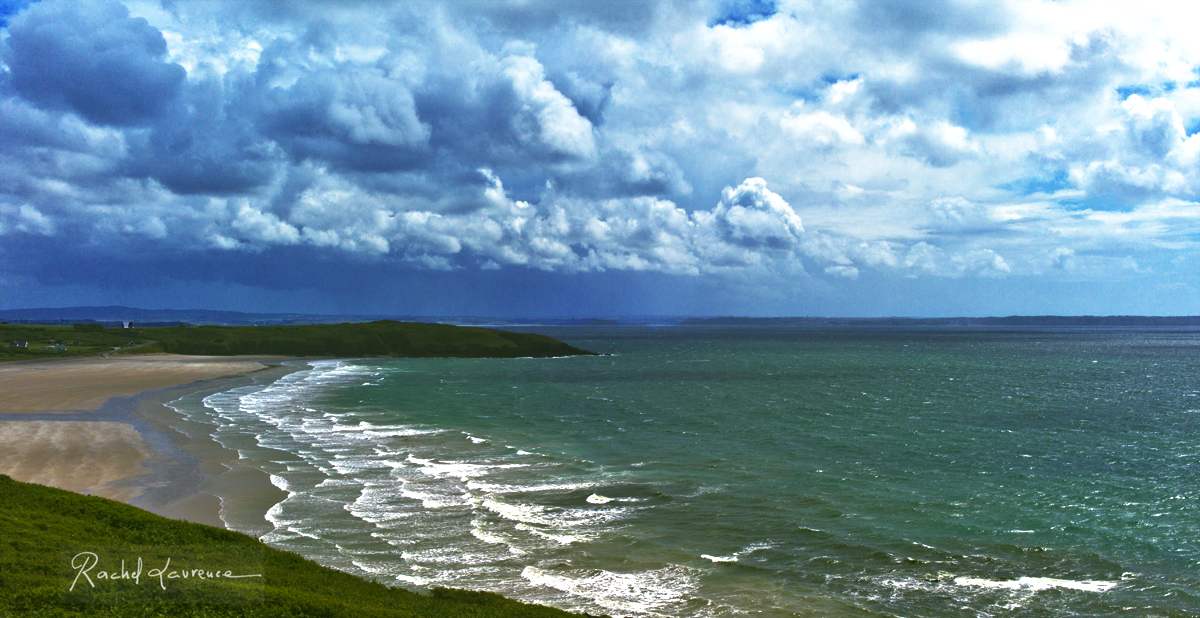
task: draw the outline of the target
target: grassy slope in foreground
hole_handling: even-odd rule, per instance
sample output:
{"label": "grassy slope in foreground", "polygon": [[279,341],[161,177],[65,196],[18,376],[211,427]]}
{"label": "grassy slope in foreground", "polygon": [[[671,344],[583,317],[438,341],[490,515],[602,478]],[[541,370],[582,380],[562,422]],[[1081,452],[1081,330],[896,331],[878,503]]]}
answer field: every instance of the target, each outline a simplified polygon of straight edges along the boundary
{"label": "grassy slope in foreground", "polygon": [[[378,321],[374,322],[320,325],[156,327],[129,329],[105,329],[100,332],[77,332],[69,326],[34,326],[0,325],[0,359],[7,360],[91,354],[104,350],[94,346],[138,344],[153,341],[152,345],[137,348],[131,352],[165,352],[189,355],[247,355],[345,357],[547,357],[592,354],[543,335],[510,332],[494,329],[411,322]],[[63,352],[36,350],[44,339],[92,344]],[[21,349],[12,347],[9,340],[29,340],[31,348]]]}
{"label": "grassy slope in foreground", "polygon": [[[494,594],[437,588],[432,595],[423,595],[369,581],[319,565],[287,552],[273,549],[244,534],[208,526],[167,519],[115,501],[17,481],[0,474],[0,584],[0,616],[189,616],[198,618],[223,616],[270,617],[336,616],[357,617],[430,617],[483,618],[494,617],[567,618],[575,615],[548,607],[519,603]],[[140,547],[176,548],[197,546],[242,549],[262,558],[255,566],[261,569],[261,602],[232,605],[172,602],[156,595],[155,581],[142,587],[154,602],[110,603],[63,604],[61,595],[72,574],[61,560],[75,548]]]}

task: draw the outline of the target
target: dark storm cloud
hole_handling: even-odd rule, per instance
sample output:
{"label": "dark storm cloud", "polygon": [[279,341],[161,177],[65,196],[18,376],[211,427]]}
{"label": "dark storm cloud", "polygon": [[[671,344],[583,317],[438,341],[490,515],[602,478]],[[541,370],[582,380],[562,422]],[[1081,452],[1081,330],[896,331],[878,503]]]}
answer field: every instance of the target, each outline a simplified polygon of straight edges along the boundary
{"label": "dark storm cloud", "polygon": [[899,46],[908,47],[920,44],[913,38],[929,35],[948,34],[955,37],[995,33],[1003,29],[1008,21],[1004,7],[998,3],[977,1],[957,2],[953,0],[879,0],[868,2],[855,3],[856,18],[864,35],[881,38]]}
{"label": "dark storm cloud", "polygon": [[608,2],[594,2],[590,0],[533,0],[514,3],[494,2],[487,0],[469,0],[458,4],[456,12],[468,19],[484,19],[491,25],[509,32],[525,34],[551,28],[557,28],[585,24],[627,34],[633,34],[643,31],[651,25],[659,3],[639,0],[616,0]]}
{"label": "dark storm cloud", "polygon": [[994,67],[978,65],[963,58],[953,49],[943,45],[928,45],[920,52],[926,56],[921,74],[901,77],[873,76],[866,87],[875,110],[889,114],[923,112],[951,119],[962,127],[985,132],[1031,130],[1044,123],[1052,123],[1066,109],[1093,104],[1097,98],[1104,95],[1115,77],[1132,72],[1108,33],[1094,33],[1083,40],[1069,42],[1066,61],[1059,67],[1031,70],[1014,61]]}
{"label": "dark storm cloud", "polygon": [[[594,164],[576,169],[559,171],[554,176],[555,187],[561,192],[594,199],[600,199],[649,196],[678,199],[693,195],[693,188],[686,178],[686,174],[676,159],[668,153],[650,149],[624,149],[612,144],[601,144]],[[511,187],[517,196],[517,185]]]}
{"label": "dark storm cloud", "polygon": [[167,48],[161,33],[141,18],[132,18],[125,7],[114,0],[90,0],[68,4],[39,2],[12,20],[2,55],[11,72],[12,86],[24,97],[49,107],[70,109],[99,124],[129,125],[149,123],[171,102],[185,77],[185,71],[178,65],[163,61]]}
{"label": "dark storm cloud", "polygon": [[[300,44],[278,42],[263,51],[255,78],[259,92],[249,94],[257,97],[257,124],[265,135],[279,143],[297,161],[315,159],[351,169],[384,171],[416,167],[428,141],[430,129],[418,116],[412,92],[402,81],[388,78],[383,62],[368,67],[327,66],[315,67],[293,66],[299,57],[329,47],[331,34],[320,25],[310,29]],[[290,82],[286,86],[278,85],[278,81]]]}
{"label": "dark storm cloud", "polygon": [[[245,93],[251,86],[246,83],[222,83],[211,80],[191,83],[185,86],[184,95],[187,105],[173,105],[148,132],[129,136],[130,156],[122,171],[128,176],[153,178],[173,192],[182,195],[204,194],[217,195],[232,195],[244,193],[271,181],[279,172],[284,156],[279,147],[260,131],[250,109],[228,104],[226,97],[230,89]],[[230,97],[234,100],[253,98],[253,93]]]}
{"label": "dark storm cloud", "polygon": [[595,126],[602,126],[604,122],[604,111],[611,102],[613,82],[601,83],[589,79],[574,71],[567,71],[551,76],[550,80],[555,85],[556,89],[569,99],[580,115],[586,118]]}

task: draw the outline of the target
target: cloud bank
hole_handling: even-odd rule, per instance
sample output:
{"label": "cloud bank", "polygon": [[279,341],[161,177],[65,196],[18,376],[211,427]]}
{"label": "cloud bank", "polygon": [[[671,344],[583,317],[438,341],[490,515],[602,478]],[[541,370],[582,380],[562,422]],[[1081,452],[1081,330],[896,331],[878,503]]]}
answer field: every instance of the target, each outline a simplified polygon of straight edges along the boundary
{"label": "cloud bank", "polygon": [[43,0],[10,6],[0,29],[0,225],[2,285],[71,283],[71,260],[157,264],[156,276],[183,282],[201,275],[181,264],[265,263],[273,255],[405,271],[484,273],[507,269],[561,274],[634,272],[791,286],[816,294],[878,280],[1003,281],[1059,281],[1108,283],[1139,278],[1194,296],[1200,221],[1200,47],[1176,5],[1064,1],[835,3],[666,1],[625,4],[541,2],[296,2]]}

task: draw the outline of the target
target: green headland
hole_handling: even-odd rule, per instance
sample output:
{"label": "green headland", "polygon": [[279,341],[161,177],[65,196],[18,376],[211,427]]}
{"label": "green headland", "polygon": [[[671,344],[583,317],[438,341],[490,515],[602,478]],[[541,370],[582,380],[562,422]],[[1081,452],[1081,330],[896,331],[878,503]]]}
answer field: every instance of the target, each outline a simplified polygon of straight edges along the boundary
{"label": "green headland", "polygon": [[106,328],[98,324],[78,324],[71,326],[18,325],[0,324],[0,361],[114,354],[162,352],[189,355],[245,355],[354,358],[363,357],[455,357],[478,358],[551,357],[592,354],[546,336],[475,327],[384,320],[365,323],[265,326],[192,326],[129,328]]}

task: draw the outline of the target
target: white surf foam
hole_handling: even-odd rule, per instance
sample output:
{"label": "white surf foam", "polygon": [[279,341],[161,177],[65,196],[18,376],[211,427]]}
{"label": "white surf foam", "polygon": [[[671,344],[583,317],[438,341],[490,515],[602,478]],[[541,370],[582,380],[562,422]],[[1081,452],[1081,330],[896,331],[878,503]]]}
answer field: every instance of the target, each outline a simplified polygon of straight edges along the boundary
{"label": "white surf foam", "polygon": [[402,426],[395,428],[384,429],[374,425],[370,425],[366,428],[363,428],[362,434],[365,436],[376,438],[393,437],[405,437],[435,435],[444,433],[444,430]]}
{"label": "white surf foam", "polygon": [[[642,614],[678,601],[694,582],[688,570],[675,567],[637,573],[555,571],[520,573],[523,566],[546,566],[545,556],[561,554],[568,545],[589,542],[607,533],[607,524],[643,507],[621,504],[629,499],[604,496],[612,483],[598,477],[595,464],[539,454],[516,447],[500,450],[489,436],[422,425],[396,424],[391,416],[358,406],[353,412],[327,411],[323,401],[332,388],[356,389],[365,382],[362,369],[343,361],[319,361],[266,387],[259,386],[206,399],[202,417],[222,428],[239,447],[239,456],[257,461],[289,498],[271,509],[268,518],[276,529],[263,540],[289,547],[298,544],[318,560],[348,566],[410,586],[481,586],[523,595],[548,593],[542,583],[555,578],[553,597],[578,596],[588,607],[609,609],[593,613]],[[390,550],[380,557],[348,555],[344,547],[370,547],[374,541]],[[330,508],[336,509],[335,525],[318,528],[309,524]]]}
{"label": "white surf foam", "polygon": [[1090,592],[1105,592],[1117,586],[1117,582],[1097,580],[1088,580],[1080,581],[1063,579],[1039,577],[1021,577],[1017,579],[1000,581],[969,577],[958,577],[954,580],[956,585],[994,589],[1025,590],[1036,592],[1058,588]]}
{"label": "white surf foam", "polygon": [[757,543],[748,546],[728,556],[715,556],[707,554],[702,554],[701,557],[709,560],[714,563],[737,562],[740,557],[765,549],[770,549],[776,546],[772,543]]}
{"label": "white surf foam", "polygon": [[429,459],[418,458],[410,454],[407,461],[421,466],[421,472],[434,477],[451,477],[456,478],[465,483],[474,477],[483,475],[493,470],[529,467],[527,464],[482,464],[459,461],[440,462]]}
{"label": "white surf foam", "polygon": [[574,596],[585,598],[600,606],[609,610],[642,614],[651,614],[668,610],[673,606],[683,605],[696,586],[695,577],[687,568],[672,565],[660,569],[631,573],[617,573],[599,569],[587,570],[551,571],[532,566],[526,566],[520,576],[534,584],[553,588]]}
{"label": "white surf foam", "polygon": [[516,504],[504,502],[493,497],[487,497],[476,501],[477,504],[505,519],[521,523],[538,525],[553,528],[595,526],[608,523],[621,518],[627,513],[628,507],[601,509],[569,509],[520,503]]}
{"label": "white surf foam", "polygon": [[421,501],[423,507],[427,509],[438,509],[442,508],[466,505],[470,503],[471,494],[448,495],[417,491],[408,488],[409,484],[407,482],[400,490],[400,495],[406,498]]}
{"label": "white surf foam", "polygon": [[414,576],[399,574],[394,576],[397,582],[408,584],[421,587],[427,586],[430,582],[429,580],[418,576]]}
{"label": "white surf foam", "polygon": [[280,476],[274,474],[270,474],[269,476],[271,483],[279,489],[283,491],[291,493],[289,490],[289,485],[288,481],[284,478]]}
{"label": "white surf foam", "polygon": [[527,532],[535,536],[549,540],[562,545],[569,545],[573,543],[585,542],[593,538],[592,535],[582,534],[555,534],[544,531],[526,524],[516,524],[515,529]]}
{"label": "white surf foam", "polygon": [[554,492],[562,492],[593,488],[601,483],[595,482],[582,482],[527,484],[523,485],[492,483],[473,479],[467,482],[466,486],[469,490],[492,494]]}

